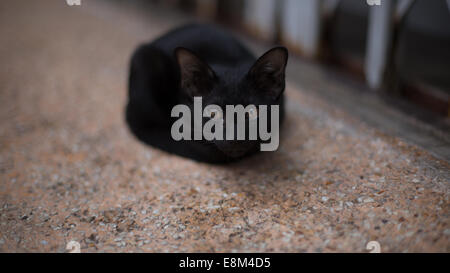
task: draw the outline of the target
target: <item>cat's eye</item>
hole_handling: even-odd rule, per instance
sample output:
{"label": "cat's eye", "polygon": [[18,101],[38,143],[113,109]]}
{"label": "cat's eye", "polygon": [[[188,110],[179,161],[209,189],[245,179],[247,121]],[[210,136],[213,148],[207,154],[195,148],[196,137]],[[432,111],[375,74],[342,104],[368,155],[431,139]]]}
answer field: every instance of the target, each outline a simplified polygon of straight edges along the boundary
{"label": "cat's eye", "polygon": [[222,118],[222,112],[218,109],[211,108],[206,110],[207,114],[209,115],[211,119],[217,120],[221,120]]}
{"label": "cat's eye", "polygon": [[252,107],[247,111],[248,113],[249,120],[254,120],[258,118],[258,112],[256,107]]}

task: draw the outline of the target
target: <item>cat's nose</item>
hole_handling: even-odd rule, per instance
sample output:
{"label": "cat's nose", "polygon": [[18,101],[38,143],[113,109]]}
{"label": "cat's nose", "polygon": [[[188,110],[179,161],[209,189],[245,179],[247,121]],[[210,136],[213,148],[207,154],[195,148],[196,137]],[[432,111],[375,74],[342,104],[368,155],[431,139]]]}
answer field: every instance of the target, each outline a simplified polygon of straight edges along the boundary
{"label": "cat's nose", "polygon": [[226,153],[228,156],[235,157],[239,157],[244,155],[247,151],[245,150],[231,150]]}
{"label": "cat's nose", "polygon": [[230,140],[226,141],[222,141],[218,143],[217,142],[217,147],[223,152],[227,155],[231,157],[239,157],[245,155],[253,146],[247,141]]}
{"label": "cat's nose", "polygon": [[248,150],[248,149],[245,145],[244,147],[242,144],[238,146],[229,146],[221,151],[225,152],[228,156],[234,157],[236,157],[243,156]]}

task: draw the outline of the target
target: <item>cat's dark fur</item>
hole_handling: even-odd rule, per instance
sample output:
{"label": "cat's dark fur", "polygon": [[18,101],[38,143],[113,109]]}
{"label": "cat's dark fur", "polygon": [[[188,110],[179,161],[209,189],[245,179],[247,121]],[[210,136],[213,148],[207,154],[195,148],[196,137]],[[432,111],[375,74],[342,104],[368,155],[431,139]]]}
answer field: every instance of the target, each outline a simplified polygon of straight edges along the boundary
{"label": "cat's dark fur", "polygon": [[200,161],[214,163],[230,162],[259,151],[259,141],[205,141],[172,140],[171,127],[175,119],[171,117],[171,109],[178,104],[184,104],[192,107],[194,96],[202,96],[204,107],[209,104],[217,104],[225,110],[225,105],[280,105],[280,117],[282,121],[284,112],[283,101],[285,84],[284,73],[288,56],[287,49],[280,47],[274,48],[257,60],[249,50],[227,32],[215,26],[194,24],[185,26],[174,30],[149,44],[140,46],[133,55],[130,66],[129,89],[129,100],[126,110],[126,120],[131,130],[138,139],[150,145],[168,152]]}

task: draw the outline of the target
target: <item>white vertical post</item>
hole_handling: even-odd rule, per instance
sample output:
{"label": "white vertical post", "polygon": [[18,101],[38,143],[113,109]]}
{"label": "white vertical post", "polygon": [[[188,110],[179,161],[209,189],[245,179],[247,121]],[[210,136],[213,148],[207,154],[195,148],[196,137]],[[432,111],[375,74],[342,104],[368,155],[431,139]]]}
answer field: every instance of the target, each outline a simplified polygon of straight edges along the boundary
{"label": "white vertical post", "polygon": [[395,9],[395,0],[389,0],[387,1],[382,1],[381,5],[377,6],[371,6],[370,8],[369,21],[366,50],[365,69],[366,80],[370,88],[376,89],[381,87],[386,66],[389,48],[391,46],[392,34],[393,12]]}
{"label": "white vertical post", "polygon": [[275,34],[276,4],[282,1],[270,0],[246,0],[245,5],[245,23],[250,32],[264,39],[268,40],[273,38]]}
{"label": "white vertical post", "polygon": [[285,0],[282,10],[281,22],[282,30],[282,38],[283,42],[294,49],[298,50],[303,54],[309,57],[314,57],[318,52],[320,33],[320,26],[321,4],[322,0]]}

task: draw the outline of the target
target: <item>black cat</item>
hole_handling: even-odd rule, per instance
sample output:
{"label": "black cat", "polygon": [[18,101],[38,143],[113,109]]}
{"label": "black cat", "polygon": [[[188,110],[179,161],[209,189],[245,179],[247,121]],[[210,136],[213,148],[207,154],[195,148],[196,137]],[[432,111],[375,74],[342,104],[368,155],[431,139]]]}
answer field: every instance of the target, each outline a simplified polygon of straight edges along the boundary
{"label": "black cat", "polygon": [[174,105],[183,104],[193,108],[193,97],[202,97],[204,107],[211,104],[220,105],[224,110],[226,105],[279,105],[280,124],[284,115],[284,109],[285,69],[288,57],[288,51],[282,47],[273,48],[257,60],[249,50],[227,32],[215,26],[194,24],[175,29],[151,43],[140,46],[133,55],[130,66],[129,89],[129,99],[126,111],[126,120],[133,134],[143,142],[168,152],[203,162],[218,163],[233,161],[259,151],[261,141],[249,140],[188,140],[174,141],[171,135],[171,127],[175,120],[170,114]]}

